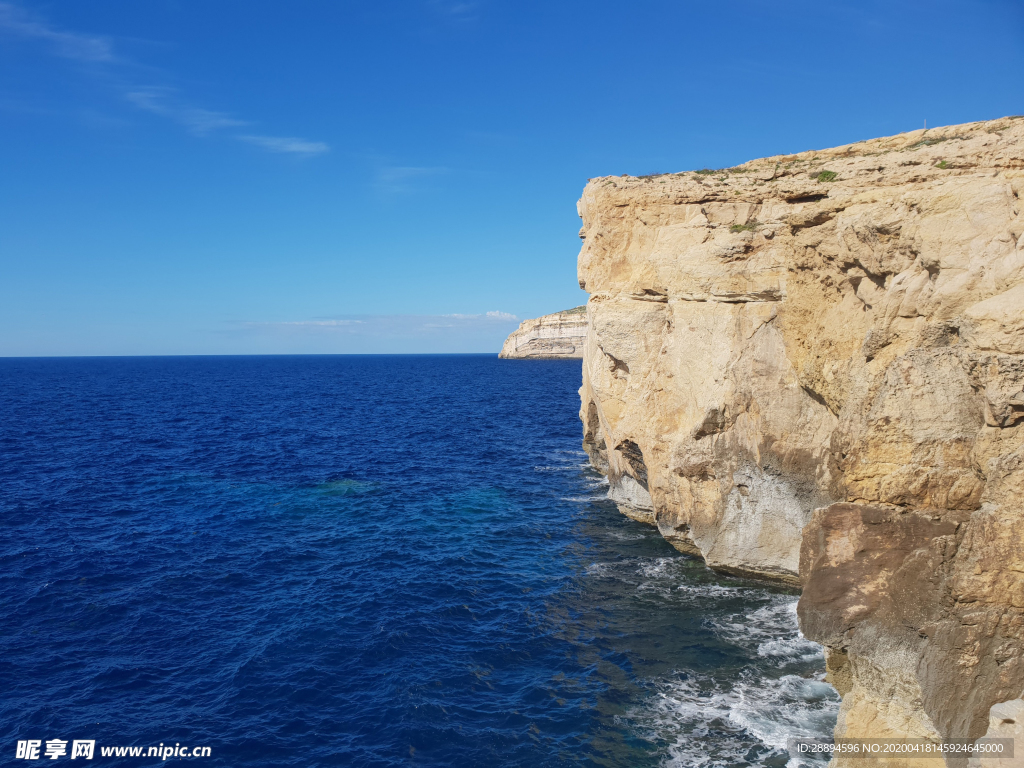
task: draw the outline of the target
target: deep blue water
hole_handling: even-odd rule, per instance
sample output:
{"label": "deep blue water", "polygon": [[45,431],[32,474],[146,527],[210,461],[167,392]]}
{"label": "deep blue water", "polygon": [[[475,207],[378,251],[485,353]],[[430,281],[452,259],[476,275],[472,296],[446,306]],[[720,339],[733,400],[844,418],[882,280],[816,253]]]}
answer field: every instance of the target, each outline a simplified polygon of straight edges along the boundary
{"label": "deep blue water", "polygon": [[786,765],[780,746],[787,736],[828,734],[835,721],[836,695],[820,680],[820,650],[797,635],[792,593],[710,573],[702,564],[675,552],[654,530],[619,515],[579,449],[578,361],[502,361],[489,356],[340,356],[329,357],[0,359],[0,764],[14,763],[16,740],[96,739],[96,764],[152,765],[159,760],[100,758],[99,745],[207,744],[213,756],[190,761],[205,766],[507,766]]}

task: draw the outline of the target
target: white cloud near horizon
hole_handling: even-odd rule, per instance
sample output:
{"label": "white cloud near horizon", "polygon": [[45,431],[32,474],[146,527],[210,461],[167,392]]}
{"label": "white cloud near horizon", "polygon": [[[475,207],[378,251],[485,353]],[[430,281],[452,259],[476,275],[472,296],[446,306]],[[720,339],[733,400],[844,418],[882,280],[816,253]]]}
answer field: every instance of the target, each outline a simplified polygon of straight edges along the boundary
{"label": "white cloud near horizon", "polygon": [[302,327],[321,327],[325,328],[336,327],[341,327],[364,324],[363,320],[308,320],[304,321],[259,322],[251,322],[243,324],[245,327],[256,328],[262,327],[266,328],[295,326]]}
{"label": "white cloud near horizon", "polygon": [[372,336],[417,335],[443,329],[491,329],[519,322],[519,318],[513,314],[500,311],[490,311],[481,314],[403,315],[364,315],[341,318],[331,318],[291,321],[243,322],[238,330],[253,332],[306,332],[311,333],[336,332]]}
{"label": "white cloud near horizon", "polygon": [[[141,67],[128,59],[117,55],[109,38],[57,29],[25,11],[14,3],[0,0],[0,34],[48,43],[53,54],[63,58],[94,66],[93,76],[118,74],[112,81],[121,82],[132,79],[131,74],[137,75]],[[227,113],[194,106],[180,98],[175,88],[135,83],[121,86],[123,97],[136,108],[176,122],[194,136],[203,137],[217,131],[223,131],[253,125],[252,121],[238,119]],[[280,137],[264,135],[232,135],[233,139],[257,146],[267,151],[309,157],[325,153],[330,149],[327,143],[294,137]]]}
{"label": "white cloud near horizon", "polygon": [[462,314],[458,313],[446,314],[439,316],[445,318],[452,318],[460,320],[486,320],[509,321],[520,321],[516,315],[499,311],[488,311],[482,315],[480,314]]}
{"label": "white cloud near horizon", "polygon": [[255,353],[292,354],[333,354],[494,352],[496,355],[506,337],[518,327],[519,319],[508,312],[491,311],[479,314],[414,315],[358,315],[277,321],[244,322],[224,327],[217,333],[234,349]]}
{"label": "white cloud near horizon", "polygon": [[296,354],[384,354],[484,352],[498,353],[506,337],[518,327],[519,319],[511,313],[495,310],[482,313],[460,313],[429,315],[354,315],[278,321],[244,322],[223,327],[217,333],[231,348],[249,353]]}

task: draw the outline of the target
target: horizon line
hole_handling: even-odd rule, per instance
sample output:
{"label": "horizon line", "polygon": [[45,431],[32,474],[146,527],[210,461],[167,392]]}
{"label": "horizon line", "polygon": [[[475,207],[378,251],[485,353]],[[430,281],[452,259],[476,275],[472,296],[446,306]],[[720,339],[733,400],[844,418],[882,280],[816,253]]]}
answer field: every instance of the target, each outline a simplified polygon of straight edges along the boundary
{"label": "horizon line", "polygon": [[[360,353],[194,353],[168,354],[133,354],[119,355],[115,354],[77,355],[42,355],[0,356],[0,361],[17,360],[97,359],[176,358],[251,357],[383,357],[387,356],[398,357],[459,356],[492,356],[500,360],[498,352],[364,352]],[[577,359],[575,358],[508,358],[521,360],[526,359]]]}

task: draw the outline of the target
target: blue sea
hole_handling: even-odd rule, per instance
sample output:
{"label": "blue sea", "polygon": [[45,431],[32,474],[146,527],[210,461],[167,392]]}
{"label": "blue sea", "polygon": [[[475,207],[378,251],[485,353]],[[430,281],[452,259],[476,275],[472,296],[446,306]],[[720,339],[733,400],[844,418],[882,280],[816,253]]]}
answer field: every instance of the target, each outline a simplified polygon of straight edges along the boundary
{"label": "blue sea", "polygon": [[[839,699],[823,679],[822,649],[799,636],[792,591],[720,575],[672,549],[652,528],[625,518],[604,498],[606,486],[580,449],[580,361],[504,361],[488,355],[0,359],[0,764],[32,764],[15,759],[18,740],[95,740],[95,765],[141,765],[184,762],[205,766],[798,766],[784,750],[787,737],[831,735]],[[208,758],[103,757],[102,745],[210,746]]]}

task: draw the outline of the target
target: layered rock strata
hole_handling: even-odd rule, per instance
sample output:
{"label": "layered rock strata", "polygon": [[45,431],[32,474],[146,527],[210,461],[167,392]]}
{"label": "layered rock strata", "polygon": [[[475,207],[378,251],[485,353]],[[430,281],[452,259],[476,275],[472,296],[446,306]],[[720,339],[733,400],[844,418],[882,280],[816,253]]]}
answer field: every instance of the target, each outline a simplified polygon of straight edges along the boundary
{"label": "layered rock strata", "polygon": [[500,358],[516,359],[527,358],[582,358],[587,329],[586,306],[563,311],[524,321],[506,340],[499,355]]}
{"label": "layered rock strata", "polygon": [[735,168],[646,177],[609,177],[590,180],[579,203],[584,244],[578,262],[580,285],[590,293],[581,413],[588,455],[610,481],[610,496],[631,516],[653,523],[679,549],[703,557],[712,568],[803,585],[799,611],[803,633],[827,646],[829,678],[843,696],[837,736],[978,738],[989,729],[991,712],[1018,711],[1024,683],[1024,265],[1024,117],[907,133],[827,150],[755,160]]}

